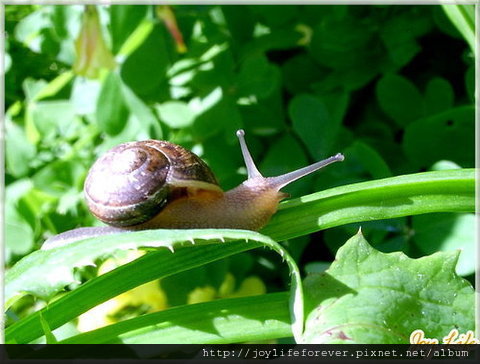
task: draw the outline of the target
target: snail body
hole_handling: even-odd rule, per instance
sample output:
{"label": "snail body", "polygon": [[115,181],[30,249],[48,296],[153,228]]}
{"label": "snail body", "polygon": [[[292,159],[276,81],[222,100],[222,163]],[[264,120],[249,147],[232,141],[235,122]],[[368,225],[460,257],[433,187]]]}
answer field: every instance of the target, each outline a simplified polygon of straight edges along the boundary
{"label": "snail body", "polygon": [[266,225],[277,209],[278,203],[288,195],[279,190],[286,185],[327,165],[345,159],[340,153],[327,159],[289,173],[274,177],[263,177],[256,167],[245,142],[243,129],[237,132],[249,179],[226,193],[222,191],[214,175],[208,167],[198,156],[177,145],[164,141],[151,140],[125,143],[113,148],[95,162],[89,172],[85,182],[84,191],[88,207],[97,218],[111,226],[74,229],[55,236],[46,241],[41,249],[47,249],[85,238],[119,232],[161,228],[172,229],[199,228],[228,228],[252,230],[259,230]]}

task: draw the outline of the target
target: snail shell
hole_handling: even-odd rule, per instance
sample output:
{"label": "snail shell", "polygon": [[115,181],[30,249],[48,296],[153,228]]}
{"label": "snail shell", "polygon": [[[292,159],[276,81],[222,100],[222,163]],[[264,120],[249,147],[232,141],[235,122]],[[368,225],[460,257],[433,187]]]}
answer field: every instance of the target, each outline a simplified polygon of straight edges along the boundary
{"label": "snail shell", "polygon": [[194,194],[199,190],[213,191],[211,193],[222,193],[215,176],[206,164],[195,154],[177,145],[165,141],[153,140],[146,140],[121,144],[111,149],[94,163],[87,176],[84,187],[84,192],[89,209],[100,220],[112,226],[131,226],[145,222],[157,214],[172,200],[181,196]]}

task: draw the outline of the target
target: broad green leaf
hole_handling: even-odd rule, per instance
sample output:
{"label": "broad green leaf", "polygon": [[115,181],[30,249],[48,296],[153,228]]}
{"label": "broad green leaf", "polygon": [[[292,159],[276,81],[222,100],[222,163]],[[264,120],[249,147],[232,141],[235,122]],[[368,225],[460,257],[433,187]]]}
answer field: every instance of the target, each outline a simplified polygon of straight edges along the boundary
{"label": "broad green leaf", "polygon": [[387,164],[375,149],[374,149],[367,144],[361,141],[355,141],[345,152],[346,159],[348,154],[350,154],[349,158],[349,163],[356,163],[363,166],[364,170],[368,172],[374,179],[386,178],[392,176],[390,169]]}
{"label": "broad green leaf", "polygon": [[443,78],[437,77],[430,80],[426,87],[425,98],[426,109],[427,115],[431,115],[446,111],[452,107],[454,103],[454,93],[453,89],[451,85],[447,80]]}
{"label": "broad green leaf", "polygon": [[34,238],[34,234],[32,228],[18,211],[18,208],[7,201],[5,207],[5,251],[7,255],[6,260],[8,262],[12,254],[19,255],[23,255],[29,252],[33,248]]}
{"label": "broad green leaf", "polygon": [[306,310],[307,314],[304,343],[395,344],[408,344],[410,334],[417,329],[422,329],[427,337],[441,339],[455,328],[464,333],[475,328],[474,291],[469,282],[454,274],[459,252],[439,252],[427,257],[412,259],[400,252],[386,254],[372,249],[360,232],[352,238],[338,251],[335,260],[327,271],[321,274],[312,274],[304,281]]}
{"label": "broad green leaf", "polygon": [[329,112],[325,103],[320,97],[307,94],[303,94],[295,97],[289,104],[289,115],[292,120],[294,129],[302,139],[309,150],[311,155],[318,159],[327,157],[334,142],[341,122],[341,118],[337,118]]}
{"label": "broad green leaf", "polygon": [[228,136],[233,138],[236,132],[242,125],[241,115],[234,99],[228,95],[224,95],[220,88],[217,88],[199,102],[196,98],[189,103],[189,107],[194,110],[197,115],[192,125],[192,135],[199,138],[204,138],[215,135],[216,133],[223,132]]}
{"label": "broad green leaf", "polygon": [[31,177],[36,187],[49,194],[61,198],[66,193],[72,189],[72,186],[78,186],[78,180],[84,178],[85,171],[83,166],[71,161],[58,159],[41,169]]}
{"label": "broad green leaf", "polygon": [[125,104],[122,91],[122,81],[116,72],[110,72],[103,82],[97,102],[96,109],[96,115],[98,124],[101,130],[111,135],[118,135],[124,128],[128,118],[128,110]]}
{"label": "broad green leaf", "polygon": [[268,97],[279,85],[280,77],[280,73],[277,67],[268,61],[265,56],[254,55],[245,59],[241,66],[238,76],[238,87],[237,92],[240,97],[255,97],[258,99],[262,99]]}
{"label": "broad green leaf", "polygon": [[[373,33],[371,27],[361,23],[360,18],[349,12],[346,18],[340,19],[330,16],[324,18],[316,24],[313,30],[313,35],[310,45],[310,51],[315,60],[321,64],[336,69],[340,69],[343,71],[346,69],[353,69],[358,65],[365,64],[370,55],[374,51],[368,45]],[[358,31],[359,27],[362,27],[362,31]]]}
{"label": "broad green leaf", "polygon": [[156,25],[143,43],[128,56],[122,66],[121,71],[121,75],[123,80],[134,92],[140,96],[150,95],[159,86],[161,82],[165,80],[167,70],[170,65],[171,59],[171,50],[166,40],[165,32],[161,25]]}
{"label": "broad green leaf", "polygon": [[34,158],[36,151],[35,146],[30,143],[24,131],[21,127],[14,123],[7,117],[5,121],[5,129],[7,137],[5,143],[5,164],[6,172],[17,178],[24,176],[30,171],[30,161]]}
{"label": "broad green leaf", "polygon": [[190,126],[193,122],[195,118],[195,115],[185,102],[179,101],[169,101],[164,103],[157,106],[156,109],[158,112],[160,119],[164,122],[171,128],[182,128]]}
{"label": "broad green leaf", "polygon": [[383,111],[401,126],[404,126],[417,119],[423,115],[424,109],[423,98],[416,86],[409,80],[400,75],[392,74],[388,74],[378,81],[376,88],[376,93],[379,104]]}
{"label": "broad green leaf", "polygon": [[81,125],[81,121],[76,114],[73,106],[70,102],[61,100],[54,100],[50,101],[30,102],[29,109],[32,120],[41,136],[44,141],[54,137],[56,134],[64,136],[69,136],[76,133],[77,128]]}
{"label": "broad green leaf", "polygon": [[394,63],[396,69],[407,64],[420,52],[421,48],[416,39],[429,31],[432,26],[432,20],[429,13],[431,9],[421,9],[417,7],[410,7],[398,13],[386,22],[382,22],[380,36],[387,49],[389,57]]}
{"label": "broad green leaf", "polygon": [[450,160],[455,162],[463,167],[469,167],[474,165],[475,157],[475,135],[474,108],[471,106],[463,106],[447,110],[442,113],[423,118],[414,122],[406,127],[403,142],[403,148],[412,165],[418,168],[425,168],[440,160]]}
{"label": "broad green leaf", "polygon": [[457,274],[464,276],[475,273],[475,218],[474,214],[427,214],[412,217],[412,226],[414,232],[413,239],[419,250],[425,254],[431,254],[437,251],[453,251],[457,249],[461,251],[456,269]]}
{"label": "broad green leaf", "polygon": [[59,343],[66,344],[97,343],[126,344],[194,343],[203,344],[241,342],[272,339],[292,336],[288,308],[288,296],[286,292],[278,293],[240,298],[216,300],[209,302],[177,307],[160,312],[146,315],[72,337]]}

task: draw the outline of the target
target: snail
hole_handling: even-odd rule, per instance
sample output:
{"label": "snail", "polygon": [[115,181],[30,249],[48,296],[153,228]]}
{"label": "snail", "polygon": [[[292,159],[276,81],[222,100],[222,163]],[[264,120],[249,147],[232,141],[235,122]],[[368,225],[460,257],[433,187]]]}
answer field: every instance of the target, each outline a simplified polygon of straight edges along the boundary
{"label": "snail", "polygon": [[291,172],[273,177],[263,177],[257,168],[246,145],[243,129],[237,132],[248,175],[247,180],[231,190],[223,192],[210,168],[198,156],[178,145],[165,141],[151,140],[123,143],[111,149],[94,163],[85,179],[84,192],[87,204],[92,214],[110,226],[98,227],[85,227],[72,230],[53,236],[44,243],[42,249],[48,249],[74,241],[96,236],[128,231],[162,228],[171,229],[198,228],[225,228],[242,229],[258,231],[266,225],[277,209],[279,202],[289,195],[279,190],[294,181],[334,162],[343,161],[344,156],[339,153],[329,158]]}

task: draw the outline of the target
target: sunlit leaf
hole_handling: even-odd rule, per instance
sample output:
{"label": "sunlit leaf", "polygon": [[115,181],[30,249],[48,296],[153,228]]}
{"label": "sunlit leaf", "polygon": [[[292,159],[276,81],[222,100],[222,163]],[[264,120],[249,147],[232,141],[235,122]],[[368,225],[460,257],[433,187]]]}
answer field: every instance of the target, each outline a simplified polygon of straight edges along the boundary
{"label": "sunlit leaf", "polygon": [[377,251],[370,246],[360,233],[353,237],[339,250],[331,267],[323,273],[310,275],[305,282],[307,320],[304,338],[305,343],[340,343],[359,344],[388,343],[392,344],[409,343],[410,334],[420,326],[428,338],[437,338],[440,342],[454,327],[463,332],[474,329],[474,291],[469,282],[454,274],[459,252],[453,251],[439,253],[418,259],[411,259],[399,252],[387,254]]}

